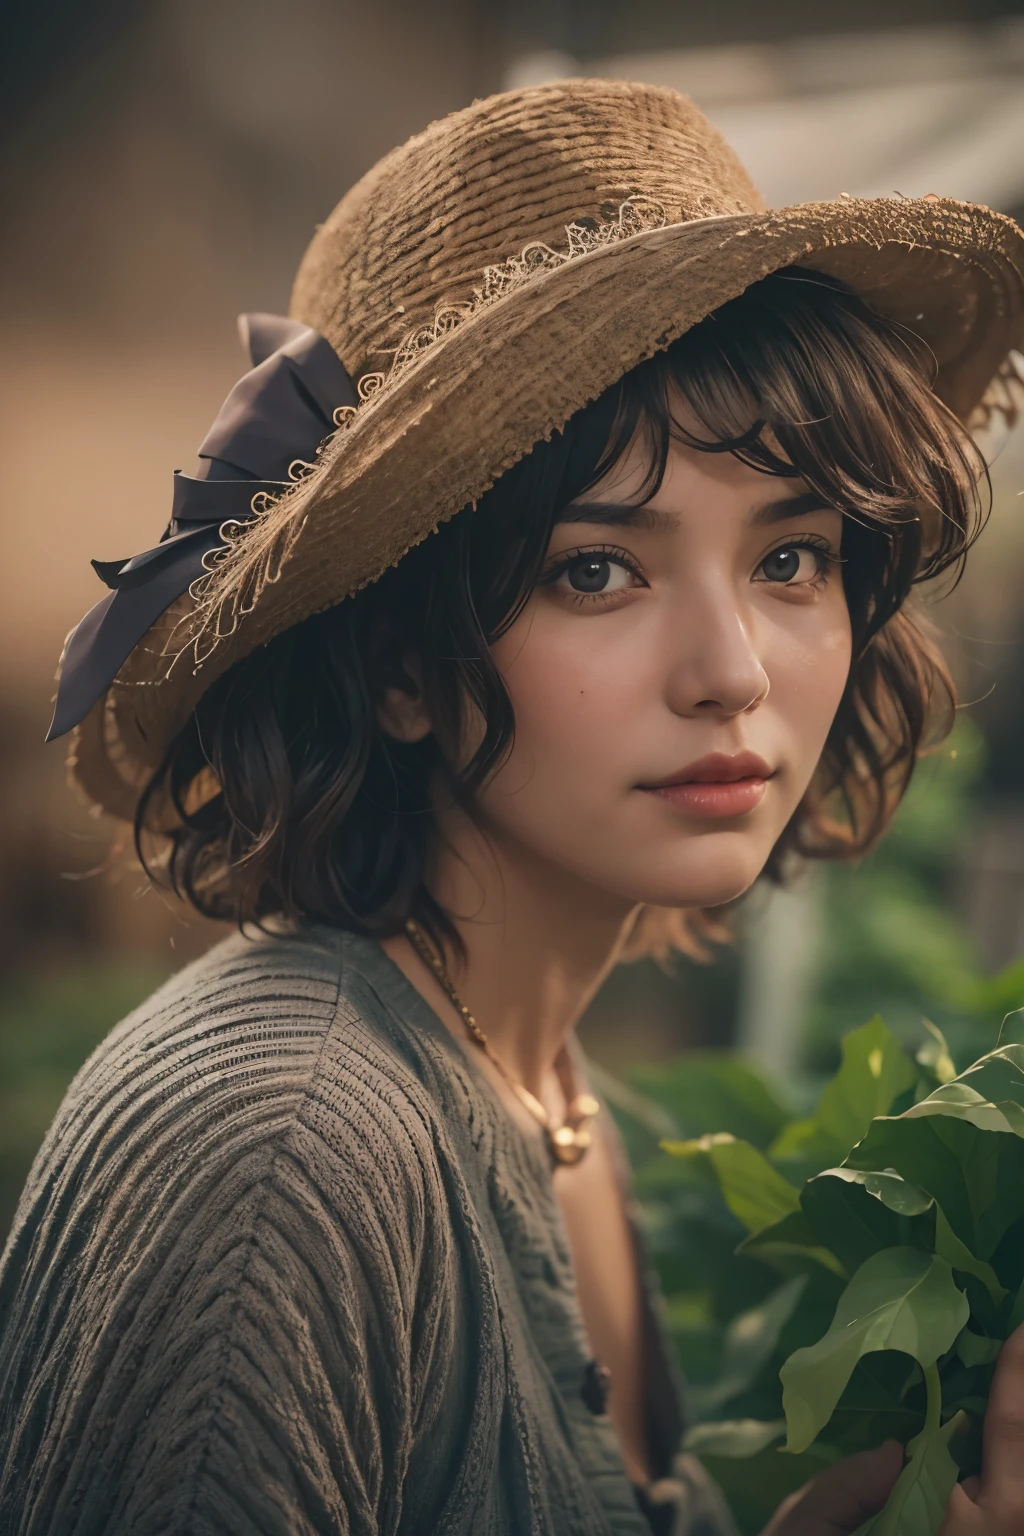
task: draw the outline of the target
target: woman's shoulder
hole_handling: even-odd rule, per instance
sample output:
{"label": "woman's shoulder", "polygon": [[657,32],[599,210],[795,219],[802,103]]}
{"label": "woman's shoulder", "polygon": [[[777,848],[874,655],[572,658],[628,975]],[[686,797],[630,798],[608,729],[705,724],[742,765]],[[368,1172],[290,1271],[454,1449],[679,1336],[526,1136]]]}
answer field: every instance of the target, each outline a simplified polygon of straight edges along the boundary
{"label": "woman's shoulder", "polygon": [[18,1212],[21,1219],[71,1177],[83,1195],[88,1188],[94,1195],[129,1176],[142,1206],[146,1188],[193,1190],[240,1168],[290,1164],[351,1199],[357,1185],[371,1201],[388,1179],[393,1197],[403,1189],[421,1206],[423,1171],[433,1159],[437,1141],[430,1124],[443,1111],[418,1074],[411,1030],[373,982],[374,954],[380,947],[349,935],[313,929],[296,934],[233,936],[173,977],[107,1035],[75,1076],[36,1160]]}
{"label": "woman's shoulder", "polygon": [[[174,977],[110,1032],[72,1082],[30,1172],[0,1266],[0,1315],[19,1316],[45,1289],[105,1315],[115,1299],[145,1293],[172,1269],[182,1285],[187,1274],[235,1266],[238,1255],[269,1242],[320,1278],[337,1273],[350,1256],[389,1254],[388,1274],[414,1276],[423,1253],[457,1239],[441,1164],[443,1111],[418,1076],[404,1025],[373,985],[373,954],[379,947],[346,935],[312,930],[301,934],[230,938]],[[81,1260],[102,1230],[111,1237],[102,1265],[106,1281]]]}
{"label": "woman's shoulder", "polygon": [[412,1030],[377,984],[376,972],[391,966],[375,943],[352,934],[314,927],[294,933],[234,934],[171,978],[106,1036],[72,1084],[71,1099],[103,1097],[105,1085],[150,1082],[157,1095],[177,1094],[222,1113],[228,1106],[262,1100],[300,1103],[327,1082],[340,1111],[346,1089],[358,1095],[374,1073],[393,1090],[413,1086],[414,1072],[406,1046]]}
{"label": "woman's shoulder", "polygon": [[[259,1487],[289,1530],[318,1528],[327,1507],[372,1509],[382,1446],[405,1434],[410,1402],[445,1401],[445,1383],[460,1358],[453,1331],[461,1306],[460,1221],[452,1212],[440,1163],[443,1128],[416,1066],[406,1027],[374,972],[376,946],[338,934],[230,939],[169,982],[111,1032],[78,1074],[33,1167],[0,1268],[0,1394],[24,1405],[0,1434],[0,1526],[26,1507],[53,1512],[71,1495],[62,1471],[78,1456],[76,1530],[155,1531],[161,1508],[188,1509],[188,1529],[221,1530],[220,1516],[200,1517],[206,1499],[232,1508],[231,1529],[250,1529],[250,1490]],[[417,1355],[406,1338],[414,1322],[423,1348]],[[102,1448],[80,1455],[91,1435]],[[398,1362],[385,1379],[378,1363]],[[46,1529],[71,1529],[46,1516]]]}

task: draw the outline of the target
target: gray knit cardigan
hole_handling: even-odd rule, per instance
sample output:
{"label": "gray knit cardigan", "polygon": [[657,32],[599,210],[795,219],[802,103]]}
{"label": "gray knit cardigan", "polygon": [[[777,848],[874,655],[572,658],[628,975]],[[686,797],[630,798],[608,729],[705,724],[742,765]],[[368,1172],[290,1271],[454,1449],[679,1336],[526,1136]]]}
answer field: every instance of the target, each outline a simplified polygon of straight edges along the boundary
{"label": "gray knit cardigan", "polygon": [[582,1395],[589,1352],[544,1149],[508,1119],[484,1076],[376,943],[320,927],[296,936],[230,939],[167,984],[109,1035],[76,1076],[32,1169],[0,1267],[0,1531],[7,1536],[323,1536],[429,1533],[465,1536],[649,1536],[651,1527],[683,1536],[718,1536],[732,1527],[716,1493],[689,1458],[678,1456],[679,1408],[654,1311],[648,1317],[652,1436],[662,1481],[645,1516],[625,1475],[608,1417]]}

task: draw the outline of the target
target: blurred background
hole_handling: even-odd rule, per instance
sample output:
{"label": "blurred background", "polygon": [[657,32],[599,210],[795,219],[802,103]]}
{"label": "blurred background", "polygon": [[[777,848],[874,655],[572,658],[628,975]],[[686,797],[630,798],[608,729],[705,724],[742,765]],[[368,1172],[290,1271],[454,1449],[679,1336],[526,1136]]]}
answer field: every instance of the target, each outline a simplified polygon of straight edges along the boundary
{"label": "blurred background", "polygon": [[[70,1076],[112,1022],[218,934],[146,888],[128,858],[110,858],[117,830],[91,818],[64,785],[63,746],[42,746],[64,634],[102,593],[88,560],[122,557],[152,543],[168,517],[171,469],[187,464],[243,363],[233,321],[241,309],[286,310],[292,273],[316,222],[380,155],[431,120],[499,88],[577,74],[641,78],[689,92],[726,134],[772,204],[849,193],[953,194],[1024,217],[1024,4],[984,0],[775,0],[543,0],[418,0],[21,0],[4,8],[0,146],[0,371],[5,575],[0,615],[0,1229],[5,1231],[28,1166]],[[931,1017],[966,1060],[992,1044],[1001,1013],[1024,1003],[1024,726],[1024,432],[1014,434],[995,463],[993,516],[962,584],[935,609],[965,701],[953,740],[924,766],[887,845],[856,869],[816,870],[787,894],[755,893],[739,919],[739,941],[709,966],[624,968],[594,1006],[584,1032],[596,1060],[623,1078],[684,1052],[735,1046],[798,1096],[835,1063],[839,1036],[877,1010],[908,1039]]]}

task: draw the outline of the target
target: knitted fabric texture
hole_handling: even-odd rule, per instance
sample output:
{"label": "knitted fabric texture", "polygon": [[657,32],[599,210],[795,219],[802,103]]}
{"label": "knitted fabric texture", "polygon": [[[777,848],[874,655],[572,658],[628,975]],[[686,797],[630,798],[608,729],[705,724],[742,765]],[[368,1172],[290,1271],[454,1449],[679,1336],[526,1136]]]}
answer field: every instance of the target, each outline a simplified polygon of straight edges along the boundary
{"label": "knitted fabric texture", "polygon": [[[110,1034],[77,1076],[36,1160],[0,1268],[0,1528],[6,1536],[600,1536],[650,1536],[605,1415],[591,1412],[580,1397],[589,1354],[546,1153],[512,1123],[456,1042],[376,943],[321,929],[292,939],[230,940],[178,977]],[[651,1413],[657,1478],[677,1483],[665,1530],[679,1536],[728,1536],[732,1523],[695,1462],[676,1453],[682,1421],[652,1312]]]}

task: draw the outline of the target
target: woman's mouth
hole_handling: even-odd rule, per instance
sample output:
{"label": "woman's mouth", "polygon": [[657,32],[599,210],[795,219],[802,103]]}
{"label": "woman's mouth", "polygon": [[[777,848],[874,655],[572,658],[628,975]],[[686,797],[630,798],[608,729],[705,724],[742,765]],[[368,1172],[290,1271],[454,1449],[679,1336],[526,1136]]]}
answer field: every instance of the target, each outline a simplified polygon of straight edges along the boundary
{"label": "woman's mouth", "polygon": [[662,781],[638,786],[689,815],[707,819],[736,817],[749,813],[760,803],[773,770],[756,754],[744,752],[733,755],[714,753],[700,759]]}

